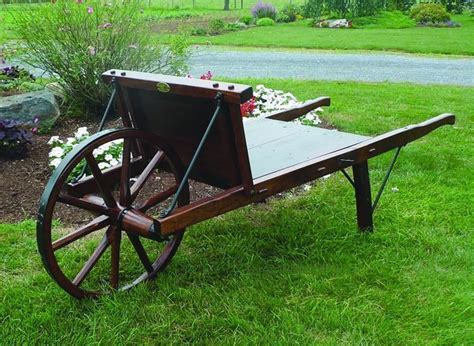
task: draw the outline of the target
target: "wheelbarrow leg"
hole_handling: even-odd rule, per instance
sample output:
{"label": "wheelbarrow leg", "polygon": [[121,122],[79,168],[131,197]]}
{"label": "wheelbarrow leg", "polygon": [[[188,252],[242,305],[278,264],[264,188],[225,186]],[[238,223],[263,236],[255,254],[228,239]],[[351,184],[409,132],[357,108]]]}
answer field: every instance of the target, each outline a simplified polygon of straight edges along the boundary
{"label": "wheelbarrow leg", "polygon": [[354,180],[355,194],[356,200],[357,218],[358,226],[361,231],[373,231],[373,226],[371,192],[369,174],[368,167],[368,163],[369,162],[365,161],[358,164],[352,165]]}

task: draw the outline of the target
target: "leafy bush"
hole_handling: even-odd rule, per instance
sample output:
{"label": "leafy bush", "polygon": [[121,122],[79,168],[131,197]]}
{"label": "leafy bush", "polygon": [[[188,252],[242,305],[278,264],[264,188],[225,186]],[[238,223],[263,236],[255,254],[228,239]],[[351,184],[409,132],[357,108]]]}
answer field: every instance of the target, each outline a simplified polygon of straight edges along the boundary
{"label": "leafy bush", "polygon": [[415,21],[410,18],[406,15],[400,11],[382,11],[374,16],[362,17],[357,18],[352,21],[353,27],[359,28],[384,29],[397,29],[415,27],[416,25]]}
{"label": "leafy bush", "polygon": [[257,19],[264,18],[270,18],[274,20],[275,20],[277,12],[274,6],[268,3],[264,3],[260,0],[252,9],[251,11],[253,16]]}
{"label": "leafy bush", "polygon": [[193,28],[191,31],[191,35],[199,36],[203,36],[208,34],[207,30],[203,28]]}
{"label": "leafy bush", "polygon": [[275,21],[273,19],[269,18],[260,18],[262,19],[258,19],[256,23],[257,26],[271,26],[275,25]]}
{"label": "leafy bush", "polygon": [[247,25],[251,25],[254,21],[254,17],[250,16],[243,16],[239,18],[239,22],[243,23]]}
{"label": "leafy bush", "polygon": [[276,22],[281,23],[287,23],[291,22],[290,18],[289,16],[281,12],[277,14],[276,18]]}
{"label": "leafy bush", "polygon": [[[23,158],[26,154],[28,149],[28,145],[32,143],[32,132],[21,127],[21,125],[19,122],[12,120],[4,120],[0,119],[0,157],[11,159],[18,159]],[[39,119],[35,118],[34,122],[37,123]]]}
{"label": "leafy bush", "polygon": [[138,2],[113,0],[105,2],[100,0],[88,0],[87,4],[77,1],[59,0],[54,3],[41,5],[32,10],[19,11],[14,16],[19,37],[24,40],[27,50],[23,60],[46,71],[50,74],[58,76],[67,101],[94,114],[100,114],[111,92],[110,87],[101,82],[101,74],[108,69],[124,69],[175,74],[182,74],[185,66],[186,46],[180,37],[166,46],[153,45],[151,34],[140,10]]}
{"label": "leafy bush", "polygon": [[304,6],[303,5],[303,10],[305,17],[310,18],[312,18],[318,21],[321,17],[324,6],[324,0],[308,0]]}
{"label": "leafy bush", "polygon": [[248,26],[244,23],[240,22],[235,22],[233,23],[227,23],[225,27],[225,30],[230,31],[236,31],[241,30],[246,28]]}
{"label": "leafy bush", "polygon": [[210,21],[208,25],[209,31],[209,33],[213,34],[217,34],[221,33],[225,30],[226,26],[226,24],[223,20],[219,19],[214,19]]}
{"label": "leafy bush", "polygon": [[297,17],[300,13],[301,12],[301,8],[300,7],[293,4],[289,4],[285,6],[281,12],[283,14],[289,17],[289,22],[291,22],[296,21]]}
{"label": "leafy bush", "polygon": [[25,69],[17,66],[8,66],[0,69],[0,93],[10,94],[14,94],[20,92],[25,92],[43,89],[44,86],[36,82],[36,78]]}
{"label": "leafy bush", "polygon": [[413,6],[410,12],[410,17],[418,23],[436,23],[445,22],[450,20],[450,15],[442,5],[431,3],[424,3]]}

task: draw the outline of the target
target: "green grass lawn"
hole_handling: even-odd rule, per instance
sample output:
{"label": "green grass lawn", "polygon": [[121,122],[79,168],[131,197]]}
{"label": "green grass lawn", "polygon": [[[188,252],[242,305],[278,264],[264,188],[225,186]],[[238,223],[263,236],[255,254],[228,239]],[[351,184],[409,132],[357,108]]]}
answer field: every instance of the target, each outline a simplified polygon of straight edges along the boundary
{"label": "green grass lawn", "polygon": [[319,49],[355,50],[399,51],[408,53],[474,55],[474,16],[464,15],[452,15],[453,20],[461,23],[462,27],[458,28],[428,28],[414,27],[402,29],[391,29],[381,28],[375,24],[373,29],[326,29],[309,27],[307,20],[267,27],[257,27],[246,30],[215,36],[194,36],[190,38],[191,42],[197,44],[207,44],[235,46],[266,47]]}
{"label": "green grass lawn", "polygon": [[[333,104],[323,117],[342,130],[373,135],[425,119],[443,112],[457,113],[456,127],[444,127],[404,148],[375,216],[375,233],[362,235],[356,229],[353,189],[339,173],[319,182],[310,191],[299,197],[276,200],[264,205],[253,205],[190,228],[173,262],[155,283],[142,285],[131,291],[91,301],[76,301],[60,289],[48,276],[42,266],[36,249],[35,228],[33,221],[0,225],[0,340],[6,344],[148,343],[250,344],[472,344],[474,337],[474,274],[473,203],[474,179],[474,118],[471,105],[474,98],[474,88],[380,84],[275,80],[242,80],[250,84],[263,83],[268,86],[294,92],[298,98],[307,99],[322,95],[332,95]],[[370,161],[373,189],[377,189],[392,156],[385,155]]]}

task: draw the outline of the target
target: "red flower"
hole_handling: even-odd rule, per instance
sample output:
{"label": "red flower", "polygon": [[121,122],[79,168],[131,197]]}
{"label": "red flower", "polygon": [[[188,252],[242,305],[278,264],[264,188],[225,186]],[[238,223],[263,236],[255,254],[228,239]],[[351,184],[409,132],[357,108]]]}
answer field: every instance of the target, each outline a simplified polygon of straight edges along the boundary
{"label": "red flower", "polygon": [[256,107],[255,97],[252,97],[251,99],[240,105],[241,115],[244,117],[249,117],[249,116],[253,111]]}
{"label": "red flower", "polygon": [[213,76],[211,72],[212,71],[207,71],[205,74],[201,75],[200,79],[205,80],[211,80]]}

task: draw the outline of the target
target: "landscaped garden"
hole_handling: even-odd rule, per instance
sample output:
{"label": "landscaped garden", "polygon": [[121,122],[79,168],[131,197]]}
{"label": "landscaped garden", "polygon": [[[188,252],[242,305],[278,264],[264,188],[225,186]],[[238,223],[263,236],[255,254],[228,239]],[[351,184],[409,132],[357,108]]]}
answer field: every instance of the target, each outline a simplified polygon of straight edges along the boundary
{"label": "landscaped garden", "polygon": [[[473,88],[450,85],[428,85],[274,79],[230,79],[207,72],[193,77],[251,85],[256,97],[240,106],[244,121],[325,95],[331,96],[331,105],[301,118],[297,122],[372,137],[444,113],[456,114],[456,125],[443,127],[403,148],[374,215],[374,233],[357,231],[353,186],[338,172],[275,196],[189,227],[172,264],[153,281],[145,282],[125,292],[117,292],[94,299],[74,300],[55,283],[44,269],[36,242],[38,201],[54,169],[71,150],[97,130],[112,88],[101,81],[101,74],[108,69],[154,71],[186,77],[187,43],[245,46],[351,50],[392,50],[425,54],[474,55],[474,17],[467,11],[461,14],[450,13],[450,19],[461,27],[422,26],[405,11],[379,11],[352,19],[352,13],[320,12],[312,18],[276,19],[287,3],[275,2],[275,21],[267,26],[251,14],[257,4],[229,2],[231,11],[221,11],[221,3],[171,5],[105,5],[90,0],[67,3],[0,6],[0,43],[6,43],[3,53],[7,63],[0,72],[0,101],[27,94],[52,95],[56,103],[41,95],[42,106],[18,121],[0,118],[0,339],[7,344],[40,343],[98,343],[315,344],[369,343],[374,344],[470,344],[474,341],[473,286],[474,247],[472,202],[474,198]],[[118,141],[93,152],[100,170],[112,169],[122,161],[122,143]],[[369,160],[373,194],[378,190],[393,157],[388,153]],[[66,210],[51,224],[61,236],[78,227],[86,216]],[[126,276],[127,260],[137,260],[135,251],[124,236],[120,274]],[[206,198],[217,192],[204,184],[191,182],[191,199]],[[316,25],[347,16],[354,28],[325,28]],[[82,267],[81,256],[64,257],[61,264],[68,270]],[[106,250],[96,270],[108,270],[113,249]],[[67,180],[80,182],[84,160]],[[168,179],[158,174],[150,188],[159,188]],[[85,253],[94,250],[81,243],[71,247]],[[118,119],[110,117],[106,127],[122,126]],[[238,27],[249,15],[252,21]],[[165,94],[167,85],[156,85]],[[30,71],[25,62],[36,65]],[[42,77],[36,71],[48,71]]]}

